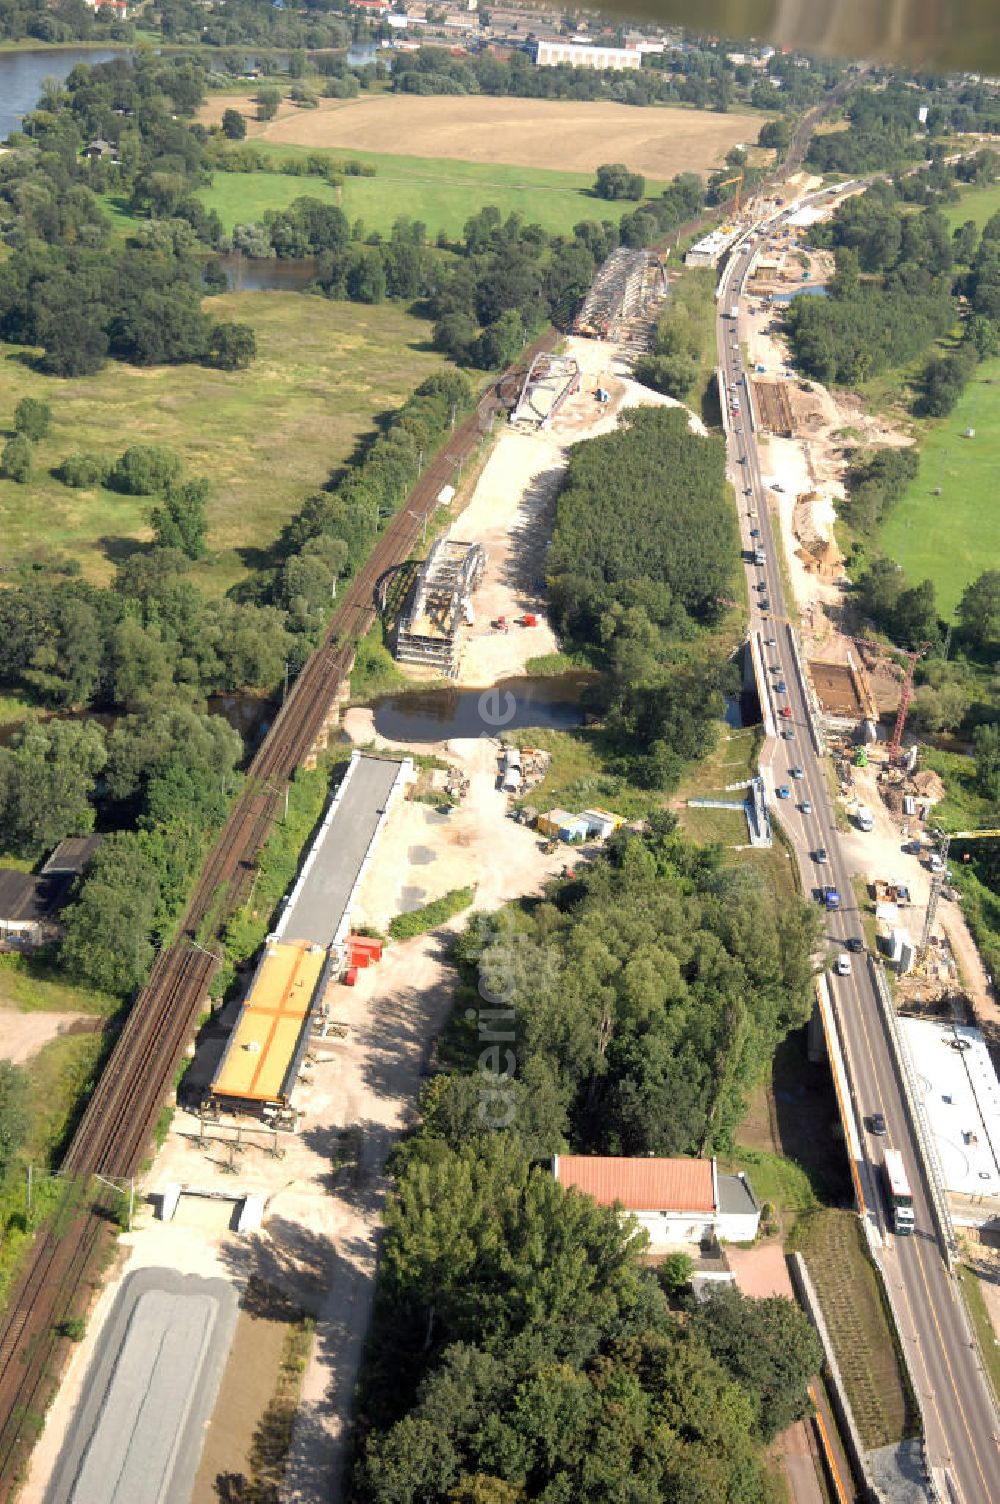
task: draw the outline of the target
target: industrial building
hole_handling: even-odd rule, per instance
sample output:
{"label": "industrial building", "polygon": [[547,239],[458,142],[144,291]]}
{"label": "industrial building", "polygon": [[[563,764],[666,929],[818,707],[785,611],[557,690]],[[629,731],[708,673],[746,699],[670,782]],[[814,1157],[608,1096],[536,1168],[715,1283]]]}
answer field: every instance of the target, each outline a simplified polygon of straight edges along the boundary
{"label": "industrial building", "polygon": [[446,535],[436,541],[419,569],[397,624],[395,650],[398,661],[432,667],[450,678],[457,672],[460,627],[475,620],[471,597],[485,572],[487,556],[481,545],[452,539]]}
{"label": "industrial building", "polygon": [[719,1174],[715,1159],[643,1158],[556,1155],[552,1162],[553,1177],[567,1188],[576,1188],[606,1206],[620,1206],[632,1215],[649,1236],[651,1251],[723,1241],[750,1242],[757,1237],[761,1212],[745,1175]]}
{"label": "industrial building", "polygon": [[324,1025],[324,995],[331,980],[353,981],[354,969],[379,958],[379,943],[350,935],[352,905],[391,806],[414,776],[411,758],[380,758],[355,751],[302,865],[300,874],[267,941],[208,1092],[208,1105],[211,1111],[255,1115],[281,1126],[294,1126],[295,1114],[290,1101],[311,1033]]}
{"label": "industrial building", "polygon": [[587,67],[600,70],[617,70],[642,68],[642,54],[638,49],[614,47],[557,39],[539,40],[535,45],[534,61],[537,66],[554,66],[562,64],[577,67]]}
{"label": "industrial building", "polygon": [[724,226],[710,232],[693,244],[685,254],[685,266],[715,269],[724,255],[741,233],[740,227]]}
{"label": "industrial building", "polygon": [[955,1223],[1000,1229],[1000,1087],[985,1039],[978,1029],[953,1022],[901,1017],[900,1027]]}

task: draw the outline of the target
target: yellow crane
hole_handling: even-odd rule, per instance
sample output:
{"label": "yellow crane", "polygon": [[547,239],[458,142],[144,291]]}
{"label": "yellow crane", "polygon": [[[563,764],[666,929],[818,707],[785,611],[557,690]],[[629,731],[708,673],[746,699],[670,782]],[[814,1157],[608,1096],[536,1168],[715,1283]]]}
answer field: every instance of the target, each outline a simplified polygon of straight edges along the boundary
{"label": "yellow crane", "polygon": [[717,190],[734,183],[738,184],[737,191],[735,197],[735,211],[738,215],[741,205],[741,193],[743,188],[745,176],[745,169],[741,169],[739,174],[716,184]]}

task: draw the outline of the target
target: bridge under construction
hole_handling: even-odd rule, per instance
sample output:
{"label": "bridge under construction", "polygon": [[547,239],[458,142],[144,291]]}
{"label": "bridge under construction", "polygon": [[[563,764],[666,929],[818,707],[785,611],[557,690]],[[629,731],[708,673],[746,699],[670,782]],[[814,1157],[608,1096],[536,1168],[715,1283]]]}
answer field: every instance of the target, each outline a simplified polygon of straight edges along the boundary
{"label": "bridge under construction", "polygon": [[451,678],[457,672],[459,631],[463,621],[469,623],[473,620],[472,595],[484,573],[487,556],[481,545],[452,539],[446,536],[437,540],[417,573],[410,596],[398,623],[396,635],[396,656],[398,661],[431,666]]}
{"label": "bridge under construction", "polygon": [[602,264],[574,322],[574,333],[607,340],[627,338],[635,322],[648,317],[651,306],[667,295],[668,287],[664,266],[659,257],[648,251],[618,247]]}

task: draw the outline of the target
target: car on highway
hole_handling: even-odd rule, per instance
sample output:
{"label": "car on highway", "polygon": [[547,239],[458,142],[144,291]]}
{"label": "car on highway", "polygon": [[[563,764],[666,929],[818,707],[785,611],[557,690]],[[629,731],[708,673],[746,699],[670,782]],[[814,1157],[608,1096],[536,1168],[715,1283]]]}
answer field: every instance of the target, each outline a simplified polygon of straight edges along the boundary
{"label": "car on highway", "polygon": [[790,728],[785,727],[781,731],[781,737],[786,741],[790,741],[794,739],[794,731]]}
{"label": "car on highway", "polygon": [[775,675],[781,675],[783,671],[781,664],[776,662],[770,666],[770,672]]}
{"label": "car on highway", "polygon": [[811,800],[805,799],[799,805],[799,809],[801,813],[808,814],[812,812]]}
{"label": "car on highway", "polygon": [[887,1126],[884,1114],[880,1110],[872,1113],[869,1121],[870,1131],[877,1136],[886,1136],[887,1132]]}
{"label": "car on highway", "polygon": [[787,687],[784,680],[779,680],[776,686],[776,691],[783,694],[787,692]]}
{"label": "car on highway", "polygon": [[753,487],[746,487],[744,494],[748,497],[753,497]]}
{"label": "car on highway", "polygon": [[769,598],[763,598],[759,603],[761,611],[770,611],[770,603]]}
{"label": "car on highway", "polygon": [[756,527],[751,528],[749,533],[750,537],[755,538],[760,537],[760,530]]}
{"label": "car on highway", "polygon": [[785,718],[792,718],[792,709],[788,706],[783,706],[780,711],[781,716]]}
{"label": "car on highway", "polygon": [[802,779],[804,775],[803,770],[800,766],[795,765],[789,768],[789,773],[792,778],[797,780]]}
{"label": "car on highway", "polygon": [[781,484],[777,482],[773,482],[771,485],[771,489],[776,492],[783,492],[784,488]]}
{"label": "car on highway", "polygon": [[791,798],[791,788],[787,785],[781,785],[776,787],[776,794],[779,799],[787,800]]}
{"label": "car on highway", "polygon": [[816,849],[813,854],[814,861],[818,864],[825,864],[828,860],[828,854],[826,848],[821,846]]}
{"label": "car on highway", "polygon": [[846,946],[849,952],[858,953],[863,952],[864,946],[864,941],[859,937],[849,937],[846,942]]}
{"label": "car on highway", "polygon": [[735,428],[735,433],[742,436],[743,430],[741,426],[737,425]]}
{"label": "car on highway", "polygon": [[843,977],[850,976],[851,972],[851,964],[849,955],[845,953],[841,953],[837,956],[834,969],[837,975]]}
{"label": "car on highway", "polygon": [[765,646],[769,648],[773,648],[777,646],[776,638],[772,637],[768,637],[765,641]]}

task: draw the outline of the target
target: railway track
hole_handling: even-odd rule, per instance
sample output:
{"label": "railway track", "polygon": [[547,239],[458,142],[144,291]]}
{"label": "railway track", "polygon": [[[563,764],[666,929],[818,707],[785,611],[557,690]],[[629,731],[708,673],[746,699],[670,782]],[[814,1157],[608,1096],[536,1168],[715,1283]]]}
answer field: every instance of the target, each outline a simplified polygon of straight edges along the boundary
{"label": "railway track", "polygon": [[[339,601],[322,642],[304,665],[248,770],[243,787],[204,865],[174,941],[159,953],[145,988],[132,1006],[63,1159],[59,1202],[37,1235],[29,1259],[0,1323],[0,1504],[13,1498],[70,1345],[60,1326],[87,1306],[99,1256],[108,1248],[121,1196],[112,1183],[137,1174],[146,1153],[158,1114],[169,1093],[219,961],[196,942],[205,921],[227,919],[247,896],[258,854],[272,826],[287,783],[312,748],[348,674],[356,645],[375,619],[374,589],[385,571],[407,560],[436,507],[438,494],[475,450],[498,412],[504,410],[517,371],[504,375],[435,455]],[[558,336],[550,329],[525,352],[523,368]]]}

